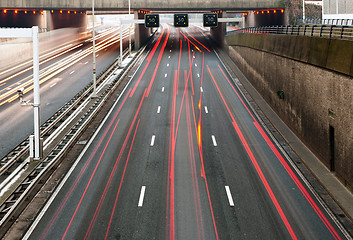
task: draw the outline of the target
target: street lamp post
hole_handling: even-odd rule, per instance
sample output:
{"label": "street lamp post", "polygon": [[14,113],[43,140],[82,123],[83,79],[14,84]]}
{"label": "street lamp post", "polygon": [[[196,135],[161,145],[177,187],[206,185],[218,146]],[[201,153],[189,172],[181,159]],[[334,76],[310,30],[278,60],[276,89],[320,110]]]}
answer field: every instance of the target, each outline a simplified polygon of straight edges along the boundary
{"label": "street lamp post", "polygon": [[[131,56],[131,23],[129,23],[129,56]],[[131,15],[131,0],[129,0],[128,3],[129,13],[128,13],[129,15],[128,16],[130,21]]]}
{"label": "street lamp post", "polygon": [[94,7],[95,3],[94,0],[92,0],[92,22],[93,26],[92,29],[93,47],[93,90],[92,97],[90,98],[95,98],[97,97],[96,90],[96,60],[95,43],[95,20]]}
{"label": "street lamp post", "polygon": [[305,21],[305,0],[303,0],[303,24]]}
{"label": "street lamp post", "polygon": [[123,67],[123,63],[122,65],[123,60],[122,53],[123,49],[122,34],[122,27],[123,29],[122,19],[120,19],[120,59],[119,63],[120,67]]}
{"label": "street lamp post", "polygon": [[21,106],[33,106],[34,114],[34,137],[29,138],[34,140],[30,144],[34,149],[30,148],[30,156],[34,160],[40,160],[41,156],[41,152],[42,148],[40,144],[40,95],[39,72],[39,45],[38,30],[38,26],[34,26],[31,28],[0,28],[0,38],[33,38],[33,91],[34,99],[33,104],[25,102],[23,102],[22,97],[24,93],[25,89],[17,89],[17,93],[19,94],[20,98]]}

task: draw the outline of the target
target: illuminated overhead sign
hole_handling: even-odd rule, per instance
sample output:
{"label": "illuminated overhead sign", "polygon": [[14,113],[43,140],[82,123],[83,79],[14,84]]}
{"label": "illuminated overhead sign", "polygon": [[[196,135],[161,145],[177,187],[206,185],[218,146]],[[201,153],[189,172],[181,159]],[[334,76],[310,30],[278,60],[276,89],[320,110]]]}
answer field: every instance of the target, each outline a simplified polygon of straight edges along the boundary
{"label": "illuminated overhead sign", "polygon": [[204,27],[217,27],[218,25],[218,14],[216,13],[207,13],[203,15],[203,23]]}
{"label": "illuminated overhead sign", "polygon": [[188,14],[174,14],[174,26],[177,27],[188,27],[188,22],[189,24],[188,18]]}
{"label": "illuminated overhead sign", "polygon": [[148,28],[155,27],[159,27],[160,23],[159,19],[159,15],[157,14],[146,14],[145,17],[145,27]]}

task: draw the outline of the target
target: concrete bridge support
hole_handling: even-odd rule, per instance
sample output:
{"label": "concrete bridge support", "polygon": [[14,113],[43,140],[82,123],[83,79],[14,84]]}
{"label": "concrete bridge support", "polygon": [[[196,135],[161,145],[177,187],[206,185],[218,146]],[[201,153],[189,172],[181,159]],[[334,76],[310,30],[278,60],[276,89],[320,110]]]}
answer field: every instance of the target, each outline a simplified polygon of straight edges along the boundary
{"label": "concrete bridge support", "polygon": [[[225,46],[224,45],[224,38],[226,31],[226,23],[218,23],[218,26],[216,27],[211,28],[210,31],[211,36],[216,43],[221,47]],[[224,11],[220,11],[218,14],[218,18],[221,18],[226,17],[226,12]]]}
{"label": "concrete bridge support", "polygon": [[[144,24],[135,24],[135,35],[134,39],[135,43],[135,49],[139,49],[147,40],[150,37],[151,33],[151,29],[144,26]],[[143,11],[142,11],[139,10],[134,12],[134,18],[137,19],[144,19],[144,17],[146,13]]]}

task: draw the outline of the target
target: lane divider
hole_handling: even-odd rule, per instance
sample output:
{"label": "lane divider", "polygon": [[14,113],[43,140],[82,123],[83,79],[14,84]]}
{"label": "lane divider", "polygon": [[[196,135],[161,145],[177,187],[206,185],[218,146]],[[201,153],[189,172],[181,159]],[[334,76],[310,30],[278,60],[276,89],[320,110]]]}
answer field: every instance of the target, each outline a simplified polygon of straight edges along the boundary
{"label": "lane divider", "polygon": [[144,198],[145,194],[146,186],[142,186],[141,188],[139,200],[138,205],[138,207],[142,207],[143,205]]}
{"label": "lane divider", "polygon": [[228,198],[229,204],[232,208],[234,205],[233,197],[232,196],[229,186],[225,186],[226,193]]}

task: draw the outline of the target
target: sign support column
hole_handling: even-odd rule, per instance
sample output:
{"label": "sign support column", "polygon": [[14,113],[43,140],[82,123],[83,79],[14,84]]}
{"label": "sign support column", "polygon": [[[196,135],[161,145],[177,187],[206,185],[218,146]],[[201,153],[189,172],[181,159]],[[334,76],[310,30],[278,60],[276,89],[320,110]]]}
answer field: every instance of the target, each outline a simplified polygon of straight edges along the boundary
{"label": "sign support column", "polygon": [[35,26],[32,28],[33,32],[33,66],[34,88],[34,102],[33,106],[34,110],[34,135],[35,149],[34,160],[40,160],[40,99],[39,72],[39,45],[38,30],[38,26]]}
{"label": "sign support column", "polygon": [[93,92],[91,98],[95,98],[97,97],[96,90],[96,60],[95,43],[95,16],[94,12],[95,8],[94,6],[95,4],[94,0],[92,0],[92,22],[93,26],[92,29],[93,47]]}

